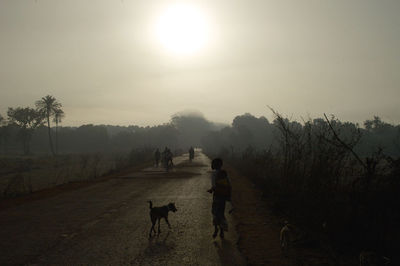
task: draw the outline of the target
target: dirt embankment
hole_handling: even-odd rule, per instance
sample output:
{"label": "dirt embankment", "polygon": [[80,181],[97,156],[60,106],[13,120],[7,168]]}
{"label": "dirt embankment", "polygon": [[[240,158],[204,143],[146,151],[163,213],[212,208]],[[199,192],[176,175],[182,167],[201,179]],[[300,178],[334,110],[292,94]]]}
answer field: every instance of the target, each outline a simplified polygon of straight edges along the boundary
{"label": "dirt embankment", "polygon": [[71,182],[63,184],[33,192],[32,193],[15,197],[5,198],[0,198],[0,210],[19,205],[29,202],[37,200],[45,199],[53,197],[65,192],[72,191],[81,188],[93,185],[100,182],[104,182],[110,179],[127,173],[132,172],[138,171],[144,168],[152,165],[152,162],[146,162],[118,171],[118,172],[93,179]]}
{"label": "dirt embankment", "polygon": [[237,224],[237,229],[239,236],[238,246],[240,250],[246,258],[249,264],[254,265],[291,265],[289,260],[283,257],[279,243],[279,233],[280,229],[278,220],[268,213],[266,204],[261,200],[261,194],[248,179],[239,175],[232,167],[226,166],[225,168],[228,172],[231,179],[233,190],[232,198],[235,209],[233,214]]}
{"label": "dirt embankment", "polygon": [[338,265],[317,241],[311,245],[303,245],[293,246],[289,251],[286,257],[283,255],[280,247],[280,231],[285,217],[277,217],[271,213],[271,209],[266,201],[262,196],[262,192],[254,186],[254,184],[247,178],[242,176],[230,166],[225,166],[231,179],[233,190],[232,198],[235,209],[233,214],[237,224],[237,231],[239,235],[238,247],[247,260],[248,264],[253,265],[272,265],[276,266],[287,265]]}

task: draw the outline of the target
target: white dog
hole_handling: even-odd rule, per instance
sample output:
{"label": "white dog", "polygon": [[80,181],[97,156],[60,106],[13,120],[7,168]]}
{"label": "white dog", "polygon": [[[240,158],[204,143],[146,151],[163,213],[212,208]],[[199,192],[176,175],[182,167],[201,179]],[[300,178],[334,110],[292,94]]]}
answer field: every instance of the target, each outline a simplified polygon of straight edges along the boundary
{"label": "white dog", "polygon": [[280,232],[280,244],[282,251],[284,254],[285,255],[287,254],[289,247],[290,247],[293,240],[293,231],[292,226],[287,222],[289,221],[285,221],[283,226]]}

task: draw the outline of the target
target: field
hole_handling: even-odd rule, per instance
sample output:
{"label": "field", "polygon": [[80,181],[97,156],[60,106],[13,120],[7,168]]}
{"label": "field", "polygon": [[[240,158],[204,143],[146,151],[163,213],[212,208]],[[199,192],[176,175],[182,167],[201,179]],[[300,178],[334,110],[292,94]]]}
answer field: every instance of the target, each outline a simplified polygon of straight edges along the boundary
{"label": "field", "polygon": [[55,157],[47,156],[6,156],[0,157],[0,187],[1,197],[7,198],[22,195],[68,183],[92,180],[103,176],[146,161],[150,161],[151,154],[147,151],[132,151],[129,155],[123,154],[112,154],[96,153],[60,155]]}

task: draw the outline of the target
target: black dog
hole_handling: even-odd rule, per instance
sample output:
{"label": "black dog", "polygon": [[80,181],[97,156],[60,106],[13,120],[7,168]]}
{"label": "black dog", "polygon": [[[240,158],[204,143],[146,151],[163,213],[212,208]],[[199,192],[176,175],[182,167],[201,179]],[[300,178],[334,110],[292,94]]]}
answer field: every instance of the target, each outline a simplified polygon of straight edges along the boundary
{"label": "black dog", "polygon": [[158,234],[160,234],[160,222],[161,218],[164,218],[170,229],[171,227],[168,220],[168,213],[169,211],[176,212],[177,210],[174,203],[170,203],[167,205],[160,207],[153,207],[152,205],[152,201],[148,201],[150,205],[150,216],[152,224],[152,226],[149,233],[149,237],[151,237],[151,234],[153,230],[155,234],[156,232],[154,228],[155,225],[158,219]]}

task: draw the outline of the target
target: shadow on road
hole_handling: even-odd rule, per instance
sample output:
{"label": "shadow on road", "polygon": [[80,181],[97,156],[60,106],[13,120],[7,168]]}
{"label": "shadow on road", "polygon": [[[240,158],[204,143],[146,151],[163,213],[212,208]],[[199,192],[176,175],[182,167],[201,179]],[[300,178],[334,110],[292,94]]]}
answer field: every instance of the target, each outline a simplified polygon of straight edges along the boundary
{"label": "shadow on road", "polygon": [[132,265],[160,265],[164,263],[169,256],[170,252],[176,248],[176,244],[172,241],[167,242],[170,232],[168,231],[166,235],[161,237],[158,235],[149,238],[148,244],[142,253],[137,256],[134,260],[129,263]]}
{"label": "shadow on road", "polygon": [[160,235],[157,235],[150,238],[149,241],[147,248],[144,250],[144,254],[149,257],[154,256],[166,255],[162,253],[166,253],[175,248],[176,244],[173,242],[167,242],[167,240],[170,234],[169,230],[166,235],[161,237]]}
{"label": "shadow on road", "polygon": [[239,261],[231,254],[235,254],[236,250],[236,249],[235,245],[231,243],[231,241],[224,239],[222,239],[220,243],[216,241],[213,242],[214,245],[216,249],[218,255],[220,259],[221,265],[239,265],[238,263]]}

